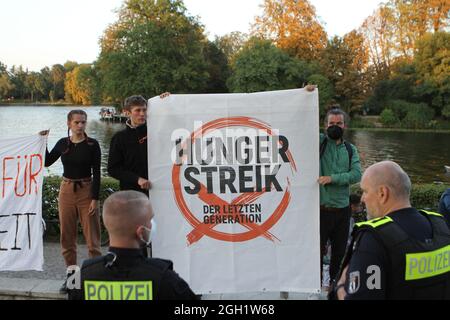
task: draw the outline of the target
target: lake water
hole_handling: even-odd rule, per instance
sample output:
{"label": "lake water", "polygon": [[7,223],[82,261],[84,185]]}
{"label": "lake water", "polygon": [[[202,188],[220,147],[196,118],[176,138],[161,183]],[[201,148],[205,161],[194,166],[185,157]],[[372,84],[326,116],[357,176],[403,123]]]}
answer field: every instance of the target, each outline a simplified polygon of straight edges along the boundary
{"label": "lake water", "polygon": [[[362,131],[356,130],[347,132],[346,138],[357,146],[361,156],[363,169],[376,162],[384,160],[392,160],[398,162],[407,172],[414,182],[423,182],[430,183],[438,181],[450,184],[450,175],[444,173],[444,165],[450,165],[450,133],[418,133],[404,132]],[[50,149],[62,137],[67,135],[66,117],[68,112],[73,109],[81,109],[86,111],[88,115],[88,123],[87,132],[89,136],[98,140],[102,150],[102,172],[106,176],[106,167],[110,141],[114,133],[124,128],[124,124],[117,124],[101,122],[99,112],[102,107],[49,107],[15,106],[13,107],[0,107],[0,139],[31,135],[46,129],[50,129],[49,144]],[[63,170],[60,160],[48,169],[48,174],[61,175]]]}

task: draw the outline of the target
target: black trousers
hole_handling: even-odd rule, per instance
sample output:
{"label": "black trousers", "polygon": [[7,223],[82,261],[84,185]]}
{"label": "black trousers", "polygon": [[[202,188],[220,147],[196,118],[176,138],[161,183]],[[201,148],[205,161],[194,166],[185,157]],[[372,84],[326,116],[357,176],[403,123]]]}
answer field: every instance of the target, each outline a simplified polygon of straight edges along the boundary
{"label": "black trousers", "polygon": [[347,245],[349,231],[349,227],[351,214],[350,207],[340,209],[334,208],[325,208],[321,207],[320,214],[320,230],[321,252],[321,277],[322,275],[323,256],[327,254],[327,242],[330,241],[331,247],[330,276],[330,281],[333,281],[337,275],[342,261],[344,257]]}

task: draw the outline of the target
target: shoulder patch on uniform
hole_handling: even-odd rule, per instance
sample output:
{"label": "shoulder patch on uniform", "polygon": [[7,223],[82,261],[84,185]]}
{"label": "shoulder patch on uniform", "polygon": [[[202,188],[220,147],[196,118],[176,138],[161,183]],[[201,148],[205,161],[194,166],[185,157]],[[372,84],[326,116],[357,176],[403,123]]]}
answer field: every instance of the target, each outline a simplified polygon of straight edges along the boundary
{"label": "shoulder patch on uniform", "polygon": [[423,210],[418,210],[421,212],[429,216],[433,216],[443,218],[445,217],[441,214],[434,212]]}
{"label": "shoulder patch on uniform", "polygon": [[369,221],[358,223],[355,225],[359,228],[363,227],[367,227],[376,228],[386,224],[389,223],[393,222],[392,218],[386,216],[381,218],[371,220]]}
{"label": "shoulder patch on uniform", "polygon": [[358,292],[360,288],[361,282],[360,272],[358,271],[354,271],[349,274],[349,278],[348,293],[350,294],[354,294]]}

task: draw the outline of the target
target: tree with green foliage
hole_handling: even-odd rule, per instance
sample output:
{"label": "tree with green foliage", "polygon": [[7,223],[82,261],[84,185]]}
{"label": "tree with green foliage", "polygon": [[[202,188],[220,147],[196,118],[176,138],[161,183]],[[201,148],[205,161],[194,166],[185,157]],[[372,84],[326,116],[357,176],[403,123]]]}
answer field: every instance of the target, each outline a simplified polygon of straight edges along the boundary
{"label": "tree with green foliage", "polygon": [[[444,110],[450,103],[450,34],[443,32],[438,32],[433,34],[428,34],[422,39],[416,42],[417,48],[415,55],[414,60],[410,61],[399,60],[392,65],[390,75],[388,79],[382,80],[377,83],[372,96],[365,102],[365,108],[372,111],[372,113],[379,114],[389,104],[393,102],[400,109],[406,110],[408,103],[419,104],[425,104],[429,107],[433,107],[435,117],[445,116]],[[410,119],[421,114],[423,119],[427,119],[430,112],[416,108],[415,116],[410,115]],[[400,120],[406,117],[406,111],[401,114],[396,113]],[[417,121],[410,120],[415,123]]]}
{"label": "tree with green foliage", "polygon": [[392,111],[397,119],[401,121],[405,118],[408,113],[414,106],[413,104],[404,100],[390,100],[385,106],[386,109],[392,110]]}
{"label": "tree with green foliage", "polygon": [[39,98],[39,90],[38,86],[39,78],[39,73],[35,72],[30,72],[32,73],[27,73],[24,81],[26,92],[30,92],[30,97],[29,97],[32,102],[37,101]]}
{"label": "tree with green foliage", "polygon": [[64,99],[65,95],[64,82],[65,82],[66,70],[63,65],[59,64],[56,64],[52,66],[51,71],[51,90],[49,94],[49,97],[51,101],[57,101],[63,99]]}
{"label": "tree with green foliage", "polygon": [[329,41],[327,47],[323,50],[321,60],[322,73],[330,80],[334,87],[336,101],[343,109],[352,114],[360,111],[366,98],[366,86],[363,70],[365,66],[365,57],[359,57],[358,48],[352,46],[343,38],[336,36]]}
{"label": "tree with green foliage", "polygon": [[207,63],[207,69],[209,76],[209,80],[207,84],[204,93],[227,93],[228,91],[226,84],[227,79],[230,77],[231,72],[226,55],[220,50],[214,42],[208,42],[204,50],[205,60]]}
{"label": "tree with green foliage", "polygon": [[126,0],[119,12],[119,19],[106,30],[101,40],[101,53],[96,63],[102,83],[102,88],[106,100],[117,103],[121,103],[125,97],[134,94],[141,94],[148,97],[154,96],[166,91],[174,93],[190,93],[203,92],[207,86],[209,80],[208,63],[205,59],[205,51],[207,47],[207,40],[203,33],[203,28],[195,17],[189,16],[182,1],[174,0]]}
{"label": "tree with green foliage", "polygon": [[372,114],[380,114],[390,101],[399,100],[416,102],[418,98],[415,95],[414,88],[417,81],[417,75],[415,67],[412,63],[404,62],[400,62],[392,67],[392,72],[389,78],[377,82],[373,91],[373,94],[365,101],[364,108]]}
{"label": "tree with green foliage", "polygon": [[10,70],[11,75],[12,73],[11,79],[12,85],[13,83],[14,89],[12,95],[15,99],[24,99],[29,98],[31,97],[31,93],[29,88],[26,84],[26,79],[28,75],[28,71],[24,70],[22,66],[16,67],[17,66],[12,66]]}
{"label": "tree with green foliage", "polygon": [[73,61],[66,61],[63,66],[65,70],[66,73],[72,71],[78,66],[80,65],[77,62]]}
{"label": "tree with green foliage", "polygon": [[224,53],[228,60],[230,64],[233,64],[236,55],[243,47],[248,40],[248,35],[239,31],[235,31],[230,33],[223,36],[216,36],[214,43],[215,43],[220,50]]}
{"label": "tree with green foliage", "polygon": [[7,73],[6,72],[4,73],[0,73],[0,99],[4,99],[9,97],[14,89],[14,86],[9,77]]}
{"label": "tree with green foliage", "polygon": [[8,98],[11,94],[14,89],[14,84],[13,84],[7,71],[7,66],[3,64],[0,61],[0,99]]}
{"label": "tree with green foliage", "polygon": [[251,92],[290,89],[302,87],[307,83],[308,77],[316,71],[311,64],[289,56],[286,52],[278,48],[268,40],[264,40],[252,38],[237,56],[232,67],[233,73],[228,82],[229,89],[233,92]]}
{"label": "tree with green foliage", "polygon": [[328,107],[336,102],[334,99],[335,94],[334,87],[332,83],[328,78],[323,75],[319,74],[314,74],[308,77],[308,84],[317,85],[319,92],[319,103],[320,117],[323,118],[327,111]]}
{"label": "tree with green foliage", "polygon": [[426,102],[433,107],[437,115],[441,115],[444,107],[450,104],[450,33],[446,32],[439,32],[432,34],[427,34],[415,44],[417,49],[414,60],[414,64],[418,75],[418,82],[415,90],[417,95],[422,97],[422,101]]}
{"label": "tree with green foliage", "polygon": [[38,92],[39,98],[40,99],[49,100],[49,95],[52,88],[52,78],[51,71],[49,67],[44,67],[46,68],[41,69],[40,73],[38,73],[36,81],[36,88]]}
{"label": "tree with green foliage", "polygon": [[411,104],[409,109],[405,117],[402,121],[402,126],[406,128],[413,129],[423,129],[429,127],[430,123],[434,116],[434,110],[430,107],[423,103],[418,104]]}

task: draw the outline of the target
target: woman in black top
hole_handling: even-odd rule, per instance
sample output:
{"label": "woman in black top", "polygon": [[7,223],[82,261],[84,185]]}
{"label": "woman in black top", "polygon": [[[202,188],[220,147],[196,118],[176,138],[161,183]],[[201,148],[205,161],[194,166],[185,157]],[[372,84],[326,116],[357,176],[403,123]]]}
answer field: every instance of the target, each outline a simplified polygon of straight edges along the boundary
{"label": "woman in black top", "polygon": [[[100,182],[101,150],[97,141],[87,136],[85,132],[87,115],[83,110],[72,110],[67,116],[68,136],[59,140],[51,152],[46,152],[45,166],[49,167],[61,157],[64,170],[58,201],[62,253],[67,267],[77,265],[77,255],[76,251],[78,220],[80,220],[88,248],[90,258],[101,256],[100,245],[100,220],[98,210],[98,205]],[[65,281],[60,291],[65,292],[67,289]],[[48,131],[40,134],[48,135]]]}

